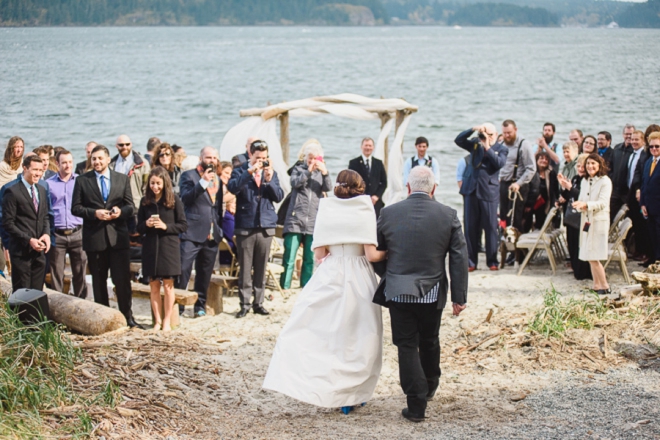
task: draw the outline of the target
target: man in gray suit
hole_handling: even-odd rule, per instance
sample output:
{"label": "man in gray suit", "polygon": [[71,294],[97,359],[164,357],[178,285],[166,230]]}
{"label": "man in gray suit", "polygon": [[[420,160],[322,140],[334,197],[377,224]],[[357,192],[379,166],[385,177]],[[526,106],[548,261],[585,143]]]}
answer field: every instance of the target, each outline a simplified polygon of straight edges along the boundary
{"label": "man in gray suit", "polygon": [[466,243],[456,211],[434,200],[433,195],[436,186],[433,173],[428,167],[416,167],[411,170],[407,185],[409,195],[407,199],[384,208],[378,220],[378,250],[388,250],[386,269],[374,297],[374,302],[390,309],[393,343],[397,346],[401,386],[407,397],[407,408],[402,410],[402,415],[410,421],[420,422],[424,419],[427,400],[432,400],[438,386],[441,373],[439,335],[442,312],[446,304],[449,284],[445,266],[446,257],[449,253],[449,274],[454,315],[458,316],[466,307],[468,280],[468,259]]}

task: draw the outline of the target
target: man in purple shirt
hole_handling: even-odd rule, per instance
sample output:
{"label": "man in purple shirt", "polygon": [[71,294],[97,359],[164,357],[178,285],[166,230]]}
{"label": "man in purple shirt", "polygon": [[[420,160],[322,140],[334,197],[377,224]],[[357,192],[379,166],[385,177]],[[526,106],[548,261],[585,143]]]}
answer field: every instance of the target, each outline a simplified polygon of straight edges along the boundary
{"label": "man in purple shirt", "polygon": [[80,298],[87,298],[87,285],[85,280],[87,257],[82,245],[82,228],[83,218],[71,215],[72,196],[77,174],[73,173],[74,166],[72,153],[63,149],[57,156],[59,172],[47,180],[50,188],[50,196],[52,208],[54,215],[54,231],[55,239],[50,252],[50,271],[53,289],[63,293],[63,283],[66,253],[69,253],[70,261],[73,278],[74,295]]}

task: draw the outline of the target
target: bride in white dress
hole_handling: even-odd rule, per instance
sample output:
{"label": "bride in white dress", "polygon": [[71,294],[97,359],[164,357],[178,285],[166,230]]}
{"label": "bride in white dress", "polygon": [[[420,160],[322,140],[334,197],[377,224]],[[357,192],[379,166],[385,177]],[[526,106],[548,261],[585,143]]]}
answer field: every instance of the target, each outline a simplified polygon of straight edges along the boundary
{"label": "bride in white dress", "polygon": [[263,385],[264,389],[276,391],[312,405],[330,408],[356,406],[371,399],[379,377],[382,363],[382,324],[381,307],[371,302],[377,287],[377,279],[369,261],[379,261],[385,258],[386,252],[376,250],[377,243],[375,211],[370,197],[364,194],[364,183],[357,172],[344,170],[338,175],[334,193],[338,197],[322,199],[319,206],[312,245],[317,261],[325,258],[299,296],[289,319],[280,334]]}

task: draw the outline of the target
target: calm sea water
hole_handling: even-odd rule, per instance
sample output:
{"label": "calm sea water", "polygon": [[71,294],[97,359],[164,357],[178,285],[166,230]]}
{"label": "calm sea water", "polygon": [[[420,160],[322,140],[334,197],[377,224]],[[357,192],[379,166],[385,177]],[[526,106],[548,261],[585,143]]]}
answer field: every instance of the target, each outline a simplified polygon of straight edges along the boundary
{"label": "calm sea water", "polygon": [[[457,208],[461,203],[455,187],[455,165],[463,153],[452,142],[459,131],[484,121],[517,120],[521,136],[537,139],[545,120],[558,124],[557,139],[563,142],[572,128],[578,127],[589,133],[610,129],[618,143],[622,126],[629,121],[644,127],[651,123],[660,123],[660,59],[656,56],[660,41],[660,30],[556,29],[522,29],[411,27],[341,28],[323,27],[233,27],[229,28],[48,28],[0,29],[0,151],[11,135],[22,135],[30,149],[45,143],[65,146],[82,159],[84,144],[91,139],[112,147],[117,134],[128,133],[139,151],[144,151],[148,137],[155,136],[193,151],[204,145],[219,146],[225,132],[239,121],[239,109],[320,95],[348,92],[374,97],[401,97],[421,107],[408,128],[404,149],[408,158],[414,153],[414,137],[424,134],[431,142],[430,154],[440,160],[442,177],[439,199]],[[355,121],[326,116],[291,120],[292,153],[309,137],[317,137],[325,148],[330,170],[335,174],[359,153],[359,138],[378,135],[379,121]]]}

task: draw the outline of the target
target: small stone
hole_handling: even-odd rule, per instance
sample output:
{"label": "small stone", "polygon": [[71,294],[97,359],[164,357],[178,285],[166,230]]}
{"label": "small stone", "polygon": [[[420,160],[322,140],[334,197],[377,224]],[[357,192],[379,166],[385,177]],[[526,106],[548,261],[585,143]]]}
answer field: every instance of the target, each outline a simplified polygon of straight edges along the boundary
{"label": "small stone", "polygon": [[510,399],[512,402],[516,402],[524,400],[527,396],[526,394],[521,392],[522,393],[518,393],[511,396]]}

